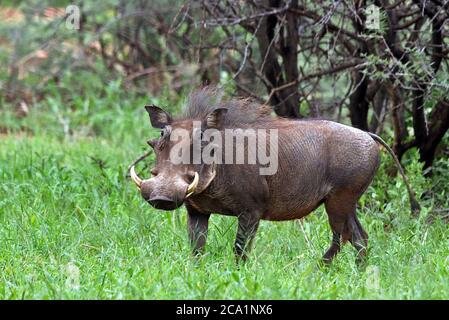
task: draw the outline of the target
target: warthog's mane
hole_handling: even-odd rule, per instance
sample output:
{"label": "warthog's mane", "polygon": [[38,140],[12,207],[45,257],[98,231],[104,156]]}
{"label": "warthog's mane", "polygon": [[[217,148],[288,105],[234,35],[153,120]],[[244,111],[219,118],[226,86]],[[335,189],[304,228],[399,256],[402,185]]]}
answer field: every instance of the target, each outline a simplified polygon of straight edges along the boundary
{"label": "warthog's mane", "polygon": [[190,94],[185,108],[179,120],[184,120],[188,119],[201,121],[205,119],[209,113],[220,108],[225,108],[229,110],[224,117],[224,121],[223,125],[226,127],[244,127],[258,123],[262,123],[268,121],[273,120],[272,110],[269,106],[259,104],[248,98],[235,98],[227,100],[223,99],[223,92],[215,87],[205,87],[194,91]]}

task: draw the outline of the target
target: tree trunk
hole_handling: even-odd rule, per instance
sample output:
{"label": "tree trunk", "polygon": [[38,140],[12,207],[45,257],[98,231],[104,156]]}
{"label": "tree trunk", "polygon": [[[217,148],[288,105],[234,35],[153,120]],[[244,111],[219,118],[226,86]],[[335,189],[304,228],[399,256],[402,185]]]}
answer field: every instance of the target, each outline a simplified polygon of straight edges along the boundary
{"label": "tree trunk", "polygon": [[[267,91],[270,96],[269,103],[273,106],[276,113],[281,117],[300,118],[299,107],[299,97],[297,89],[297,84],[287,86],[283,89],[277,89],[293,81],[298,81],[297,53],[296,52],[298,43],[297,22],[297,17],[292,13],[286,13],[288,39],[285,39],[285,46],[282,47],[282,54],[284,61],[285,78],[282,69],[279,64],[276,49],[279,44],[279,39],[283,38],[282,34],[278,35],[278,39],[275,39],[276,35],[276,28],[278,24],[278,19],[274,14],[263,18],[260,28],[256,35],[260,52],[261,60],[261,71],[270,83],[267,87]],[[264,1],[266,6],[277,8],[285,4],[279,0]],[[291,2],[290,6],[297,6],[297,0]]]}

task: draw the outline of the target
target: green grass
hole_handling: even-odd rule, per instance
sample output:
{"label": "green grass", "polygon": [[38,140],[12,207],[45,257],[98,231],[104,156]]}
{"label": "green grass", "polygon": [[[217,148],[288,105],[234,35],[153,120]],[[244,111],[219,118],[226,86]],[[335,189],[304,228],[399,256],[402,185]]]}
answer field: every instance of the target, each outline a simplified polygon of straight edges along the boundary
{"label": "green grass", "polygon": [[[124,176],[127,165],[146,148],[145,140],[158,134],[149,127],[149,121],[142,107],[149,100],[132,97],[110,96],[106,93],[101,98],[93,96],[74,100],[72,108],[63,108],[64,102],[59,97],[39,103],[25,119],[17,119],[12,113],[2,110],[0,126],[10,128],[10,133],[0,136],[0,298],[13,299],[142,299],[413,299],[449,298],[449,225],[432,211],[440,199],[435,195],[424,201],[422,214],[417,218],[410,217],[405,187],[400,179],[387,177],[385,169],[392,162],[386,155],[374,182],[360,203],[359,216],[370,237],[369,256],[366,269],[358,269],[355,263],[355,250],[347,244],[328,269],[317,264],[330,242],[330,231],[325,213],[322,208],[301,221],[279,222],[262,222],[248,263],[237,268],[233,257],[232,248],[237,225],[234,218],[215,215],[211,218],[206,255],[198,261],[191,257],[187,238],[185,209],[172,212],[157,211],[144,202],[132,184]],[[420,177],[420,167],[413,152],[406,162],[411,181],[419,194],[433,183]],[[66,135],[60,119],[69,123]]]}

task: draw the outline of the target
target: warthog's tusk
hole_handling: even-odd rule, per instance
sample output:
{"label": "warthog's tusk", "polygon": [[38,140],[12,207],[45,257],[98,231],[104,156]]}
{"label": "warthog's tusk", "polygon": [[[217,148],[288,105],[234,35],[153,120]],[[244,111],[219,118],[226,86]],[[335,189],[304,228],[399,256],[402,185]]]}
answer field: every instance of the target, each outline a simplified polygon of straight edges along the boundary
{"label": "warthog's tusk", "polygon": [[141,187],[142,181],[136,173],[135,170],[134,166],[131,166],[130,170],[130,174],[131,178],[138,188],[139,190]]}
{"label": "warthog's tusk", "polygon": [[192,182],[188,187],[187,192],[186,198],[187,198],[192,195],[195,191],[199,181],[199,176],[197,172],[195,172],[194,180]]}

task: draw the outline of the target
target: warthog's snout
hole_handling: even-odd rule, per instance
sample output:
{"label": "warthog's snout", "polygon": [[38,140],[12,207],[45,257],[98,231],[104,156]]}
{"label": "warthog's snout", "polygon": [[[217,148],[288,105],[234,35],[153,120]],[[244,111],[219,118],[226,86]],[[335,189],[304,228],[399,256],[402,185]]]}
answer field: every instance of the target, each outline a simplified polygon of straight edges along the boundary
{"label": "warthog's snout", "polygon": [[185,190],[187,186],[185,183],[185,187],[177,188],[175,183],[171,184],[170,188],[167,188],[167,186],[163,185],[161,179],[154,178],[152,179],[144,180],[141,185],[141,194],[144,199],[152,206],[157,209],[166,210],[173,210],[179,207],[183,204],[186,194]]}
{"label": "warthog's snout", "polygon": [[190,197],[195,192],[199,179],[199,175],[195,172],[189,175],[189,182],[177,175],[172,175],[160,174],[150,179],[141,179],[135,172],[134,167],[132,167],[130,171],[132,179],[141,192],[142,197],[151,205],[155,208],[168,211],[173,210],[181,206],[186,198]]}
{"label": "warthog's snout", "polygon": [[164,196],[154,196],[156,197],[151,197],[148,201],[153,207],[157,209],[168,210],[173,210],[182,205],[183,201],[177,201]]}

